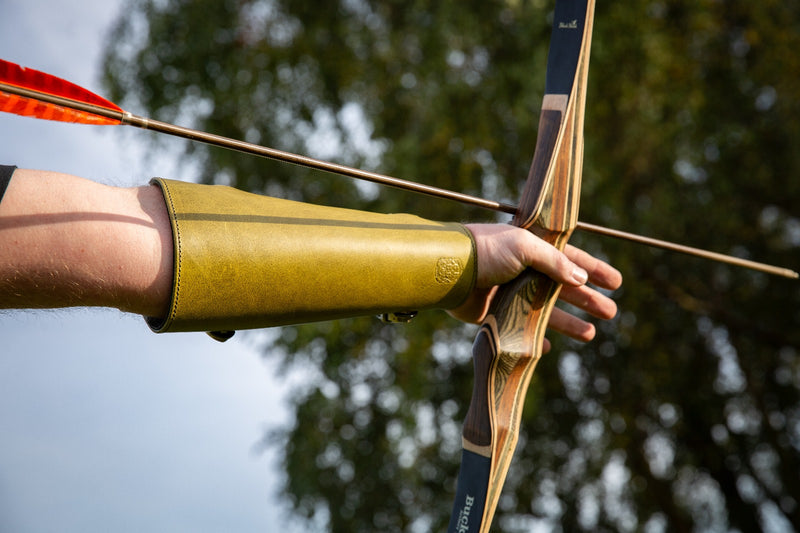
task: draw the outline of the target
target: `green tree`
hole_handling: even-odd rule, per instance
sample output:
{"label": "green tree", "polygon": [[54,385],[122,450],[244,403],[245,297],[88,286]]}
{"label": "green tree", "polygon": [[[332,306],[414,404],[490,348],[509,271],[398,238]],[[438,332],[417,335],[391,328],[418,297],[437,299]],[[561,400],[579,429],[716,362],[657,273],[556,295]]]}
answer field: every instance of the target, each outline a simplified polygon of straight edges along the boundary
{"label": "green tree", "polygon": [[[627,284],[616,295],[621,311],[588,346],[557,339],[552,353],[540,362],[528,396],[519,448],[496,516],[497,531],[527,531],[536,523],[564,530],[787,530],[800,528],[800,284],[586,235],[576,235],[572,241],[610,260],[622,269]],[[319,156],[494,199],[513,201],[530,165],[543,89],[552,2],[528,1],[413,2],[350,0],[329,3],[271,0],[145,0],[132,2],[110,39],[104,68],[111,97],[165,120],[174,120],[216,133]],[[598,3],[587,105],[582,220],[796,267],[799,260],[800,136],[800,8],[788,1],[639,1]],[[366,318],[279,329],[263,350],[289,367],[312,369],[314,377],[293,395],[294,422],[264,438],[283,452],[286,472],[285,494],[298,514],[335,531],[439,531],[447,523],[459,457],[461,424],[471,392],[470,344],[476,328],[458,324],[443,313],[429,312],[403,327]],[[202,169],[200,179],[293,199],[381,211],[408,211],[436,219],[495,220],[491,214],[203,146],[186,145],[187,154]]]}

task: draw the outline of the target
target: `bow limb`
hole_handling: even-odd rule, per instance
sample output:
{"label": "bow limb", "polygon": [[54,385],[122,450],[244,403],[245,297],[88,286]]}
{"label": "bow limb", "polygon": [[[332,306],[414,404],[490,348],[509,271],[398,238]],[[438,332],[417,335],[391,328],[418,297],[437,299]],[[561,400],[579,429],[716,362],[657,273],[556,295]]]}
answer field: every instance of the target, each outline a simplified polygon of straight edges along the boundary
{"label": "bow limb", "polygon": [[[514,280],[500,287],[493,299],[489,312],[477,335],[473,348],[475,375],[473,393],[462,433],[463,452],[456,497],[448,531],[460,533],[488,532],[516,446],[525,395],[536,364],[541,356],[546,327],[561,286],[543,274],[528,269]],[[560,249],[564,248],[577,223],[583,152],[583,120],[594,7],[594,0],[557,0],[547,72],[547,83],[541,111],[535,155],[513,224],[528,229]]]}

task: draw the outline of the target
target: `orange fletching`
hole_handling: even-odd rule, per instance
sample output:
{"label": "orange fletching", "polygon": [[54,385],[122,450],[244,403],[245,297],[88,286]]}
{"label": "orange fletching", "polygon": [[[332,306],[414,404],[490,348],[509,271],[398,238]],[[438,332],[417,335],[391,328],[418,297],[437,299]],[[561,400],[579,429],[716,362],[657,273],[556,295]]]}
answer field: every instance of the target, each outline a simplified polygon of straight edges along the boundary
{"label": "orange fletching", "polygon": [[[0,59],[0,82],[12,86],[28,90],[43,95],[51,95],[77,103],[116,112],[123,113],[122,109],[111,102],[85,89],[63,79]],[[22,96],[5,92],[0,89],[0,111],[49,120],[96,125],[120,125],[120,120],[105,117],[86,110],[76,109],[63,105],[38,100],[35,96]]]}

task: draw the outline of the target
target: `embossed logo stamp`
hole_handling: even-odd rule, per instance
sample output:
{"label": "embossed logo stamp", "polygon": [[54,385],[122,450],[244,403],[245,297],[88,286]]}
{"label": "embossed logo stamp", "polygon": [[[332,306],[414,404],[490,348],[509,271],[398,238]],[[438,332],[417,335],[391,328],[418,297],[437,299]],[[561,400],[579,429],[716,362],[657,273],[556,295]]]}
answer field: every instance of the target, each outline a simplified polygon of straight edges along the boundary
{"label": "embossed logo stamp", "polygon": [[437,260],[435,278],[438,283],[445,284],[453,284],[459,279],[463,271],[463,266],[458,258],[448,257],[444,257]]}

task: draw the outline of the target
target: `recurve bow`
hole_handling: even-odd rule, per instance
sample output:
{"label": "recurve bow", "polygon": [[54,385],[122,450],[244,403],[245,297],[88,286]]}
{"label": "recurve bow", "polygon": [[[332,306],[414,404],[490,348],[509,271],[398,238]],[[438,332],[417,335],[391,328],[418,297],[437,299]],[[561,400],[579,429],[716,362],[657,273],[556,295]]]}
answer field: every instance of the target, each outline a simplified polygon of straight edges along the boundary
{"label": "recurve bow", "polygon": [[[463,451],[456,496],[448,530],[454,533],[487,532],[490,526],[517,442],[522,409],[526,392],[536,364],[541,356],[546,327],[561,286],[542,274],[529,269],[515,279],[499,288],[474,343],[473,354],[475,377],[473,392],[462,432]],[[513,224],[528,229],[560,249],[564,248],[577,222],[583,154],[583,120],[594,7],[594,0],[557,0],[547,68],[546,83],[534,157]]]}

